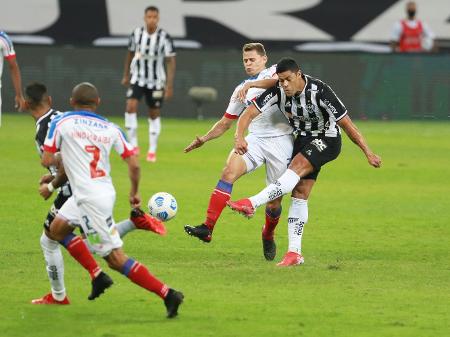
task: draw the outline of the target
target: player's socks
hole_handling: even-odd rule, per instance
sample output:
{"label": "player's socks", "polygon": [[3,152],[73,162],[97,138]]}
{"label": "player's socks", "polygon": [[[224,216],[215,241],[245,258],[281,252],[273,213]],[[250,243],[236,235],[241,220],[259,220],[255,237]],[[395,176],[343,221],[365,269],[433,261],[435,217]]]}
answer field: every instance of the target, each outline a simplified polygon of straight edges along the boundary
{"label": "player's socks", "polygon": [[272,201],[279,197],[292,191],[297,184],[299,182],[300,178],[293,170],[287,169],[283,175],[274,183],[270,184],[259,193],[249,198],[254,208],[256,208],[268,202],[268,201]]}
{"label": "player's socks", "polygon": [[265,224],[262,231],[262,237],[266,240],[273,240],[274,231],[279,221],[279,220],[282,210],[281,206],[280,208],[276,210],[272,210],[266,207]]}
{"label": "player's socks", "polygon": [[76,236],[72,233],[70,233],[60,242],[68,251],[71,255],[75,259],[88,271],[92,280],[101,272],[101,268],[93,257],[89,249],[85,243],[80,237]]}
{"label": "player's socks", "polygon": [[289,239],[288,250],[289,252],[293,252],[301,254],[301,245],[304,226],[308,220],[308,207],[307,200],[299,199],[292,197],[291,204],[288,215],[288,241]]}
{"label": "player's socks", "polygon": [[63,258],[60,247],[57,241],[51,240],[44,232],[40,239],[41,246],[44,256],[46,263],[46,268],[49,279],[51,286],[51,292],[54,299],[58,301],[62,301],[66,298],[64,279],[64,265]]}
{"label": "player's socks", "polygon": [[126,276],[134,283],[158,295],[163,299],[165,298],[169,290],[167,286],[150,273],[148,269],[142,264],[130,258],[125,262],[122,270],[122,274]]}
{"label": "player's socks", "polygon": [[158,140],[161,130],[161,119],[162,118],[158,117],[154,119],[149,118],[148,120],[149,126],[149,153],[156,153],[157,148]]}
{"label": "player's socks", "polygon": [[209,205],[207,209],[207,214],[204,224],[212,231],[217,221],[226,205],[226,201],[230,200],[233,184],[226,182],[220,179],[217,185],[210,197]]}
{"label": "player's socks", "polygon": [[118,231],[121,238],[122,238],[128,233],[136,229],[136,227],[133,222],[129,219],[127,219],[115,224],[116,228]]}
{"label": "player's socks", "polygon": [[128,137],[130,144],[136,147],[138,146],[137,131],[138,126],[137,113],[131,113],[125,112],[125,127],[127,130]]}

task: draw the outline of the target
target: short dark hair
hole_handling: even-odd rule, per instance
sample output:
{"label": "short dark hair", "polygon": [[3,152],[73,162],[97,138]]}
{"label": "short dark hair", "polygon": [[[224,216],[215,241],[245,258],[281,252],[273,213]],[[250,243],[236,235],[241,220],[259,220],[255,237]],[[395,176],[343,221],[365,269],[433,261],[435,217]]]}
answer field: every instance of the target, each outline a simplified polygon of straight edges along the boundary
{"label": "short dark hair", "polygon": [[158,13],[159,13],[159,11],[158,7],[154,6],[149,6],[145,8],[145,13],[147,13],[149,11],[154,11]]}
{"label": "short dark hair", "polygon": [[300,69],[299,65],[297,63],[294,59],[290,58],[283,58],[278,61],[276,69],[276,73],[282,73],[286,71],[290,71],[295,73],[299,71]]}
{"label": "short dark hair", "polygon": [[32,108],[40,105],[44,99],[48,96],[46,86],[42,83],[37,82],[33,82],[29,84],[28,84],[25,89],[25,99],[26,99],[28,103]]}
{"label": "short dark hair", "polygon": [[266,56],[266,52],[264,47],[263,44],[254,42],[252,43],[248,43],[243,46],[242,51],[245,52],[251,51],[255,50],[259,56]]}
{"label": "short dark hair", "polygon": [[98,102],[99,94],[97,88],[92,84],[88,82],[82,82],[74,87],[72,91],[72,99],[73,103],[82,106],[88,106],[95,107]]}

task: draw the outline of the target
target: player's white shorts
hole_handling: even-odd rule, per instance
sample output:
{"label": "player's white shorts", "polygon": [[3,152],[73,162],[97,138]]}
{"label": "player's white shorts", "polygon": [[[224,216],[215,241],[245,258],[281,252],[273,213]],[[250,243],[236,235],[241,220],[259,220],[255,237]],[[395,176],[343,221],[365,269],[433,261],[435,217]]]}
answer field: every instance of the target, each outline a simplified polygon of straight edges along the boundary
{"label": "player's white shorts", "polygon": [[275,182],[286,170],[291,160],[293,148],[293,141],[294,139],[292,135],[285,135],[273,137],[258,137],[252,134],[250,134],[245,138],[248,144],[248,151],[243,156],[247,166],[247,172],[251,172],[264,164],[266,165],[266,183],[269,184]]}
{"label": "player's white shorts", "polygon": [[108,256],[113,249],[122,247],[123,243],[117,230],[112,216],[115,199],[115,195],[92,199],[84,200],[78,206],[73,195],[66,201],[58,212],[58,216],[62,216],[73,226],[77,226],[82,228],[87,238],[90,248],[97,254],[103,257]]}

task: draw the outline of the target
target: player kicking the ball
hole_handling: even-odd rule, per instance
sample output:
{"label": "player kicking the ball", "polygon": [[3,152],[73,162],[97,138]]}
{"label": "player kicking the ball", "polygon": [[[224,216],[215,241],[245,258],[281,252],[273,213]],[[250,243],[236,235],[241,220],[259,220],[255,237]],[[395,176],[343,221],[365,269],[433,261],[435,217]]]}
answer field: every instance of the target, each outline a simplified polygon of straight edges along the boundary
{"label": "player kicking the ball", "polygon": [[243,136],[252,121],[267,114],[279,113],[288,116],[298,135],[294,143],[293,159],[285,173],[259,193],[247,199],[243,199],[235,202],[229,201],[228,206],[248,217],[253,217],[256,208],[281,196],[292,191],[292,198],[288,216],[289,248],[283,259],[278,265],[283,266],[302,264],[304,259],[301,253],[301,242],[304,226],[308,219],[308,212],[307,201],[322,166],[338,157],[341,149],[341,136],[340,127],[342,127],[351,140],[363,151],[367,158],[369,164],[376,168],[381,167],[381,158],[371,151],[365,140],[348,115],[345,107],[330,87],[322,81],[303,74],[295,60],[288,58],[284,58],[278,62],[276,72],[278,76],[279,85],[270,88],[260,95],[248,109],[244,112],[239,120],[235,136],[235,151],[243,155],[249,151],[250,145]]}

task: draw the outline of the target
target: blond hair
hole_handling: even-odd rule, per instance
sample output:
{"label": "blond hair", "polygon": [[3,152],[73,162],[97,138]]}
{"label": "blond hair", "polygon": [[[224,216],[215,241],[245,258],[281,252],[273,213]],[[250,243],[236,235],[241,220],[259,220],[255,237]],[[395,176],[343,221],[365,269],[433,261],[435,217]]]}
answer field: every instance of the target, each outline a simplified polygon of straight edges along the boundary
{"label": "blond hair", "polygon": [[245,52],[251,51],[255,50],[259,56],[266,56],[266,52],[264,47],[263,44],[259,43],[248,43],[243,46],[242,51]]}

